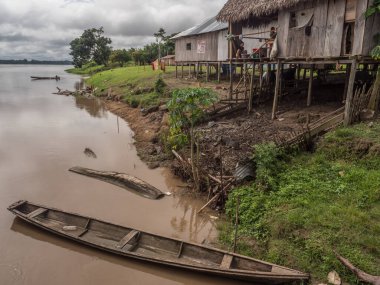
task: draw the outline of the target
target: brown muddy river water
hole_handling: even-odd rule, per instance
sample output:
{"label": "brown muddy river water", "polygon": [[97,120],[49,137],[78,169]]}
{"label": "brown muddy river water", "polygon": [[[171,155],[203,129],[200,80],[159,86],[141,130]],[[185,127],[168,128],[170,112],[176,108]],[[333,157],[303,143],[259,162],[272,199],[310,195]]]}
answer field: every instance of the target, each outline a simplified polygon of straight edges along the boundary
{"label": "brown muddy river water", "polygon": [[[202,202],[188,196],[180,195],[179,185],[183,184],[164,169],[151,170],[138,158],[133,142],[133,134],[127,123],[105,110],[101,102],[89,99],[52,95],[57,88],[73,90],[80,80],[79,76],[67,74],[63,71],[68,66],[0,65],[0,255],[0,285],[22,284],[35,285],[56,284],[92,284],[245,284],[240,282],[139,262],[116,256],[77,244],[40,230],[17,219],[5,209],[13,202],[22,199],[97,218],[114,223],[188,241],[213,243],[217,234],[215,221],[207,214],[197,215],[196,211],[202,206]],[[170,191],[174,195],[155,201],[143,198],[118,187],[90,178],[71,173],[67,170],[75,165],[96,169],[124,172],[139,177],[165,192]],[[61,75],[61,81],[50,80],[32,81],[29,76],[50,76]],[[96,154],[96,158],[83,153],[87,147]]]}

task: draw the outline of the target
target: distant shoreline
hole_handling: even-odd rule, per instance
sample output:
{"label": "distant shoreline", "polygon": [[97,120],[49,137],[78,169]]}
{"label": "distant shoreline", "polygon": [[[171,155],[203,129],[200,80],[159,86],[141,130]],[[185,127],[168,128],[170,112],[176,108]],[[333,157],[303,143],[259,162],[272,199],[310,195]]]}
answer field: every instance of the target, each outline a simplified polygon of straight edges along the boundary
{"label": "distant shoreline", "polygon": [[70,61],[54,61],[42,60],[44,61],[36,60],[0,60],[0,64],[29,64],[34,65],[32,64],[47,65],[72,65],[72,62]]}

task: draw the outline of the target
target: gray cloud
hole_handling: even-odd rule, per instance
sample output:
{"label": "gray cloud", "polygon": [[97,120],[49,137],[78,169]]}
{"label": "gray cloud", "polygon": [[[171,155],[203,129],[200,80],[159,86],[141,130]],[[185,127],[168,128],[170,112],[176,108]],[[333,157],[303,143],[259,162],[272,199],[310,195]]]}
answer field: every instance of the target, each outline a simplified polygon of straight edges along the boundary
{"label": "gray cloud", "polygon": [[76,37],[80,36],[84,29],[103,26],[107,36],[113,40],[112,47],[119,48],[140,47],[154,40],[152,36],[160,27],[164,27],[168,34],[184,30],[198,23],[206,18],[213,16],[221,9],[226,0],[153,0],[141,1],[117,0],[2,0],[0,12],[0,59],[8,59],[12,58],[19,59],[29,58],[40,59],[70,59],[69,52],[69,42]]}

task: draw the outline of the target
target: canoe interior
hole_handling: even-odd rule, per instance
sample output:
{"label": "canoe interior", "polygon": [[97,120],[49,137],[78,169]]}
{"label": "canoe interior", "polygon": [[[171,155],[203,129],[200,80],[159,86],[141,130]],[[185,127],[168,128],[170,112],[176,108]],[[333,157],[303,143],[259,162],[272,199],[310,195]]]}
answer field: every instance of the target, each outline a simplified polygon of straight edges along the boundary
{"label": "canoe interior", "polygon": [[43,208],[29,203],[24,203],[11,210],[22,213],[27,219],[34,221],[43,226],[59,233],[79,240],[88,243],[127,255],[136,255],[158,260],[191,266],[213,269],[231,270],[232,269],[261,272],[278,272],[278,268],[274,268],[269,264],[242,257],[230,255],[224,252],[159,236],[112,224],[56,210]]}

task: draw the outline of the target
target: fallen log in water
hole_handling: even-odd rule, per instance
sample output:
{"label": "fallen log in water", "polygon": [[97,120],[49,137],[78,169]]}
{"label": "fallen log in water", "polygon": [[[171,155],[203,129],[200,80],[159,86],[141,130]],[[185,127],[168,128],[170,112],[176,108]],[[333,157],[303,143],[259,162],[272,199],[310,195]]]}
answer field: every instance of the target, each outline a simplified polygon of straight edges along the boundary
{"label": "fallen log in water", "polygon": [[116,185],[146,198],[153,199],[157,199],[161,198],[165,195],[170,195],[170,193],[163,193],[158,189],[151,185],[133,176],[127,174],[115,172],[105,171],[99,171],[81,167],[74,167],[69,169],[69,171],[87,176],[94,178]]}

